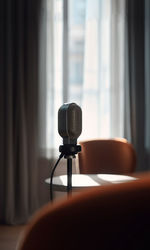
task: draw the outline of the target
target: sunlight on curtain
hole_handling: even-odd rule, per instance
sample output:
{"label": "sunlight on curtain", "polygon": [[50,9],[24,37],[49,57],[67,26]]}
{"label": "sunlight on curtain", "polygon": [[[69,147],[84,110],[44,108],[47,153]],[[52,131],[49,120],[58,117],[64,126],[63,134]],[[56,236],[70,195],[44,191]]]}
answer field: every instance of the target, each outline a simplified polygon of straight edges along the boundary
{"label": "sunlight on curtain", "polygon": [[95,0],[93,6],[92,1],[88,0],[86,7],[86,22],[85,45],[84,70],[83,100],[83,126],[84,128],[82,136],[83,138],[102,137],[110,137],[110,22],[110,1],[108,0],[103,1]]}
{"label": "sunlight on curtain", "polygon": [[57,130],[57,116],[59,107],[63,104],[63,90],[64,86],[63,79],[63,45],[63,27],[64,21],[68,24],[68,50],[66,51],[68,60],[68,81],[67,90],[65,84],[65,89],[68,94],[68,102],[75,102],[81,106],[83,113],[83,131],[79,140],[90,138],[95,138],[100,137],[104,138],[115,137],[123,137],[124,123],[124,114],[123,110],[124,96],[124,10],[124,0],[68,0],[68,20],[64,20],[63,16],[63,0],[47,0],[47,92],[46,119],[47,123],[46,132],[46,147],[50,149],[57,149],[62,142]]}
{"label": "sunlight on curtain", "polygon": [[55,155],[55,148],[58,152],[58,148],[61,143],[60,135],[58,135],[57,122],[57,115],[59,107],[63,104],[63,100],[62,71],[62,50],[63,20],[63,11],[62,13],[63,4],[62,0],[58,0],[54,1],[50,0],[47,0],[47,39],[46,48],[47,54],[46,58],[47,60],[46,64],[47,68],[47,77],[46,81],[47,85],[46,96],[46,139],[47,156],[51,156]]}
{"label": "sunlight on curtain", "polygon": [[84,129],[82,135],[82,139],[87,138],[100,137],[104,138],[115,137],[123,137],[123,106],[124,100],[123,95],[124,77],[123,73],[124,69],[124,27],[124,1],[115,1],[107,0],[103,1],[95,0],[93,6],[93,1],[88,0],[86,7],[86,25],[85,46],[84,69],[84,75],[83,96],[82,100],[83,108],[83,125]]}

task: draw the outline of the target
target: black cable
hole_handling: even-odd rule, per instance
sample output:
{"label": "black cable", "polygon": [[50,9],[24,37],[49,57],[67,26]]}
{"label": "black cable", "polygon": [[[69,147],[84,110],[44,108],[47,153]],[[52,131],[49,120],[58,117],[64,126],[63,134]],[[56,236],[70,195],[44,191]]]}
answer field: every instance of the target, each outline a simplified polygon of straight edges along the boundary
{"label": "black cable", "polygon": [[56,168],[59,162],[64,155],[65,154],[61,153],[57,161],[52,170],[50,178],[50,200],[53,201],[53,191],[52,188],[53,190],[53,185],[52,180],[53,182],[53,176]]}

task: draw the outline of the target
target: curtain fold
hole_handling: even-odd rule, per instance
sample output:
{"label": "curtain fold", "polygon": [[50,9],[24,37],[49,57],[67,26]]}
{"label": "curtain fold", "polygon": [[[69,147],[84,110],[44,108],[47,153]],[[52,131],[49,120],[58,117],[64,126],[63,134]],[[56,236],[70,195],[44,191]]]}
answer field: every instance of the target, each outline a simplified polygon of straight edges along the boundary
{"label": "curtain fold", "polygon": [[110,108],[110,136],[113,137],[123,137],[124,135],[124,83],[125,85],[124,78],[124,67],[125,45],[125,1],[123,0],[115,0],[111,1],[111,22],[110,45]]}
{"label": "curtain fold", "polygon": [[[131,141],[136,149],[137,157],[137,171],[142,171],[150,169],[150,165],[148,161],[149,155],[149,143],[148,130],[147,123],[149,119],[148,105],[149,95],[148,89],[150,84],[148,80],[149,68],[149,63],[146,59],[146,57],[149,61],[149,54],[147,54],[150,43],[145,41],[145,36],[149,35],[149,28],[148,28],[150,24],[145,11],[147,10],[148,6],[146,8],[145,1],[140,0],[134,1],[136,0],[128,1],[126,3],[127,24],[126,37],[126,44],[127,42],[126,51],[126,73],[125,96],[125,121],[126,125],[125,128],[125,132],[127,139]],[[148,142],[148,147],[146,146],[146,142]]]}
{"label": "curtain fold", "polygon": [[149,109],[150,105],[150,67],[150,1],[146,0],[145,1],[145,84],[146,82],[145,89],[145,118],[146,116],[145,123],[145,148],[146,154],[145,159],[148,171],[149,169],[150,171],[150,113]]}
{"label": "curtain fold", "polygon": [[1,122],[0,133],[0,214],[0,221],[10,224],[24,223],[38,206],[38,182],[37,154],[38,152],[38,133],[37,129],[38,120],[37,116],[38,98],[38,44],[39,28],[40,8],[41,2],[40,0],[36,1],[35,0],[29,1],[22,0],[22,1],[4,0],[0,2],[0,74],[0,118]]}

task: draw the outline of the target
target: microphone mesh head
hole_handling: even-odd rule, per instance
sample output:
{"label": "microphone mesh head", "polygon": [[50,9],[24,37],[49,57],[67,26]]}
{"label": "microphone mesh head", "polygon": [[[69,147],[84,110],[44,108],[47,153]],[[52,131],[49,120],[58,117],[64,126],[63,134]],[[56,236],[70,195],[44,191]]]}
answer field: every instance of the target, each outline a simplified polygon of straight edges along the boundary
{"label": "microphone mesh head", "polygon": [[82,131],[82,111],[80,107],[77,104],[73,103],[66,103],[68,104],[63,104],[60,108],[58,112],[58,131],[61,137],[62,137],[65,144],[73,144],[77,142],[77,139],[80,135]]}

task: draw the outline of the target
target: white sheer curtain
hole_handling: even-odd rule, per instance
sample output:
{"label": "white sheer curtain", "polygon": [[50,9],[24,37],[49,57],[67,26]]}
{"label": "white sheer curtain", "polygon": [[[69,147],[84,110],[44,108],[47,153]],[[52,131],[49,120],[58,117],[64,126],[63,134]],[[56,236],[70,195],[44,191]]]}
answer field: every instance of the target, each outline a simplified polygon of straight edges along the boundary
{"label": "white sheer curtain", "polygon": [[[79,140],[90,138],[95,138],[123,137],[124,125],[124,34],[124,10],[125,12],[124,0],[46,0],[47,4],[47,43],[46,47],[47,51],[47,61],[46,105],[46,137],[43,147],[48,149],[49,156],[53,155],[55,148],[58,153],[58,148],[61,143],[61,139],[57,131],[57,115],[59,107],[64,103],[64,94],[66,91],[66,97],[68,102],[75,102],[81,106],[83,113],[83,131]],[[67,82],[63,81],[63,69],[67,75],[65,78]],[[64,51],[63,41],[67,41],[67,46]],[[63,15],[64,11],[68,13],[68,15]],[[64,57],[67,60],[65,65]]]}
{"label": "white sheer curtain", "polygon": [[124,100],[123,96],[124,82],[124,1],[112,0],[114,1],[108,0],[103,1],[95,0],[96,1],[87,0],[86,19],[85,49],[84,72],[83,99],[82,101],[83,107],[83,121],[84,123],[83,138],[103,137],[107,138],[112,137],[123,137],[123,106]]}

